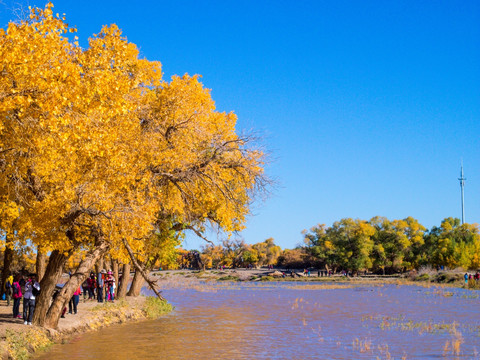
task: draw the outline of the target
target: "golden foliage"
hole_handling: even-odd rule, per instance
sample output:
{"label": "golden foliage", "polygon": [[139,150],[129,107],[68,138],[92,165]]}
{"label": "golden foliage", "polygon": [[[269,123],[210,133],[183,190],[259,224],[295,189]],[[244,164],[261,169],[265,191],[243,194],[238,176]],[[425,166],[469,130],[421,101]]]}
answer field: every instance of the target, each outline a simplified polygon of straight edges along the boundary
{"label": "golden foliage", "polygon": [[75,37],[72,41],[66,34],[77,31],[68,26],[64,19],[53,15],[53,6],[50,2],[44,9],[31,9],[30,19],[17,23],[11,22],[6,30],[0,30],[0,177],[2,228],[9,228],[13,220],[18,218],[17,228],[29,235],[32,241],[47,250],[55,249],[69,254],[90,248],[99,240],[110,242],[111,255],[122,261],[128,261],[122,242],[126,240],[135,251],[147,257],[151,255],[152,235],[159,222],[175,218],[171,225],[176,232],[191,228],[201,232],[206,221],[228,231],[241,230],[253,191],[263,184],[262,152],[248,147],[249,139],[240,137],[235,132],[236,115],[217,112],[209,90],[205,89],[196,76],[173,77],[171,82],[162,81],[161,63],[138,58],[137,45],[128,42],[116,25],[106,26],[89,40],[88,49],[81,49]]}

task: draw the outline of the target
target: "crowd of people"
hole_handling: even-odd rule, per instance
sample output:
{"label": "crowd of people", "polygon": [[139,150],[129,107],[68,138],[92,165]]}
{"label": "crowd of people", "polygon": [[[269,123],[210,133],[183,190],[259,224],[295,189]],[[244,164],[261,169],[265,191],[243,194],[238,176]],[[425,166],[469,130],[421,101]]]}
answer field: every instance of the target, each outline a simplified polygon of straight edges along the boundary
{"label": "crowd of people", "polygon": [[97,274],[91,272],[89,277],[84,281],[81,287],[83,291],[83,297],[86,301],[88,295],[88,300],[97,300],[98,302],[109,301],[114,301],[115,297],[116,287],[116,283],[115,279],[111,270],[107,271],[103,269]]}
{"label": "crowd of people", "polygon": [[[35,309],[35,299],[40,294],[41,288],[36,274],[31,273],[26,276],[18,273],[15,277],[11,275],[7,278],[3,289],[8,306],[12,306],[12,314],[13,318],[23,319],[25,325],[32,325],[33,316]],[[89,277],[85,280],[81,287],[76,290],[71,298],[68,302],[68,314],[77,314],[80,297],[83,292],[83,297],[84,301],[91,300],[95,300],[101,303],[105,301],[114,302],[116,289],[116,282],[112,270],[107,271],[103,269],[97,274],[91,272]],[[53,299],[58,296],[59,290],[64,285],[57,285],[57,291],[53,294]],[[67,311],[67,306],[65,305],[61,317],[64,318]],[[20,314],[20,305],[23,298],[23,312]]]}

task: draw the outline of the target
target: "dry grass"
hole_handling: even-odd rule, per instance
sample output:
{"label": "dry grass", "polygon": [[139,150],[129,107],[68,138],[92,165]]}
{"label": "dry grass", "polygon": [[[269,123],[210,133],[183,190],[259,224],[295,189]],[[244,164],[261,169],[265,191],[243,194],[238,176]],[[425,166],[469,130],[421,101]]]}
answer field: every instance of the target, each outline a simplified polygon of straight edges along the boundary
{"label": "dry grass", "polygon": [[447,356],[449,354],[456,356],[459,356],[461,352],[461,346],[464,342],[463,336],[462,335],[460,331],[458,331],[456,326],[452,326],[454,327],[450,330],[451,338],[452,339],[447,340],[444,346],[443,352],[443,356]]}

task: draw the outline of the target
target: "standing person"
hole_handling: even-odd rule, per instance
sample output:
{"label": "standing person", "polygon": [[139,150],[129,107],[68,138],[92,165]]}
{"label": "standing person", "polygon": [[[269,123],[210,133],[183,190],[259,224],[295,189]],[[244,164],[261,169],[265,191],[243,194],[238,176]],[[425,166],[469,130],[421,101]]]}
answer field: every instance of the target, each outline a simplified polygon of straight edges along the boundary
{"label": "standing person", "polygon": [[81,288],[82,286],[83,299],[85,303],[86,299],[88,292],[88,287],[89,289],[88,283],[88,279],[84,279],[86,280],[82,283]]}
{"label": "standing person", "polygon": [[107,300],[113,302],[114,300],[115,283],[115,279],[111,270],[109,270],[107,274],[107,277],[105,281],[107,288]]}
{"label": "standing person", "polygon": [[7,277],[4,288],[5,294],[6,294],[7,306],[10,306],[10,302],[12,295],[12,290],[13,276],[11,275]]}
{"label": "standing person", "polygon": [[16,275],[15,279],[12,284],[13,309],[13,318],[22,318],[22,315],[19,314],[19,308],[21,299],[23,295],[22,294],[22,290],[20,285],[21,275],[19,274],[17,275]]}
{"label": "standing person", "polygon": [[102,303],[103,302],[104,288],[105,282],[104,275],[106,272],[107,271],[103,269],[98,273],[97,278],[97,298],[98,302]]}
{"label": "standing person", "polygon": [[28,278],[25,284],[25,290],[23,308],[23,319],[25,325],[32,325],[33,314],[35,310],[35,299],[39,294],[40,290],[40,286],[37,280],[36,274],[29,274]]}
{"label": "standing person", "polygon": [[94,272],[91,272],[90,275],[91,276],[87,279],[89,296],[89,300],[95,299],[95,291],[96,283],[95,276]]}
{"label": "standing person", "polygon": [[81,291],[81,287],[79,287],[74,293],[72,297],[69,302],[69,314],[72,314],[72,309],[74,314],[77,314],[77,307],[79,302],[79,298]]}

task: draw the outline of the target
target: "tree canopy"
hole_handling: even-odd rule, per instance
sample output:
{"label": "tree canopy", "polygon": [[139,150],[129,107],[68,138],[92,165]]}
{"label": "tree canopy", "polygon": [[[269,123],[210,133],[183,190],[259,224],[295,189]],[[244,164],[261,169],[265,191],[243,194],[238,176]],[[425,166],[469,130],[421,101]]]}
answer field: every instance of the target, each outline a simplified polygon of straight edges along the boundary
{"label": "tree canopy", "polygon": [[[129,249],[148,258],[163,253],[166,239],[178,239],[176,233],[190,229],[201,235],[207,223],[229,232],[242,229],[254,193],[266,184],[263,172],[263,154],[251,141],[251,137],[238,135],[235,130],[236,116],[232,113],[217,112],[209,90],[203,87],[198,76],[174,76],[170,82],[162,80],[161,63],[140,58],[137,46],[126,39],[116,25],[104,26],[98,34],[91,37],[87,48],[81,48],[74,36],[75,28],[69,27],[64,18],[53,14],[53,6],[50,2],[44,9],[32,8],[29,18],[0,30],[0,194],[1,228],[7,234],[29,240],[36,246],[58,257],[58,263],[50,258],[49,281],[54,282],[59,269],[78,250],[90,255],[81,260],[86,267],[108,251],[119,260],[128,261]],[[81,280],[72,280],[72,288]]]}

